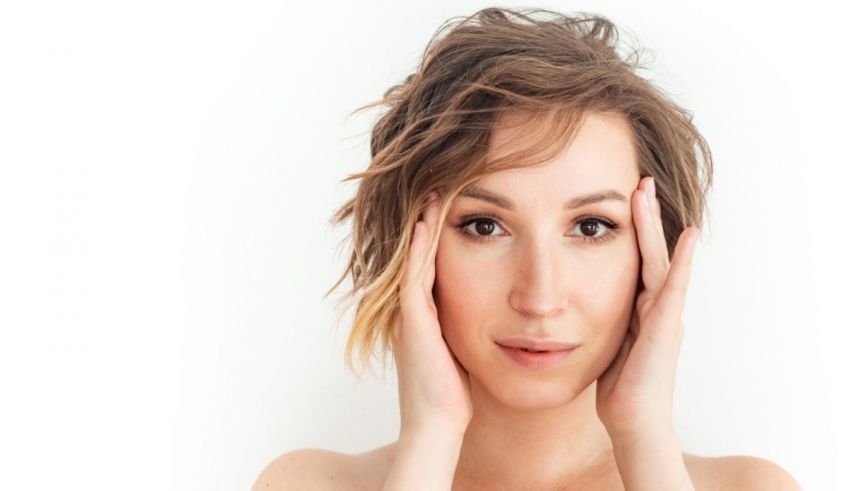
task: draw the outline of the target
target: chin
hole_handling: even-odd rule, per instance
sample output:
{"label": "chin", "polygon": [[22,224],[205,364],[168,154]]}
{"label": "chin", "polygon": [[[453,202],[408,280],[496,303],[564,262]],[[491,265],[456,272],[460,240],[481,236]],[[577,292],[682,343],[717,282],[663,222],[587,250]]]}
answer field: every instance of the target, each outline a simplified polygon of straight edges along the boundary
{"label": "chin", "polygon": [[587,388],[588,384],[576,384],[577,380],[575,376],[571,377],[563,375],[536,379],[520,373],[514,374],[507,374],[500,372],[492,371],[483,378],[471,374],[476,388],[487,392],[487,397],[494,399],[503,405],[518,410],[539,410],[559,407],[570,403]]}

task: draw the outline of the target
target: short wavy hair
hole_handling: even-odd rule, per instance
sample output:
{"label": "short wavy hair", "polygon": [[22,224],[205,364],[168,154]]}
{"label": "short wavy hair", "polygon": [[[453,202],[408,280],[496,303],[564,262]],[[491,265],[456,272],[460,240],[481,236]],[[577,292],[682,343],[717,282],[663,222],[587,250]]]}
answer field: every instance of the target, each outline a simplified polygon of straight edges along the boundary
{"label": "short wavy hair", "polygon": [[[603,16],[581,12],[570,16],[543,9],[486,8],[468,16],[450,18],[434,33],[415,72],[387,90],[382,99],[358,108],[352,114],[380,105],[387,108],[371,131],[371,161],[367,170],[347,176],[342,182],[360,179],[356,194],[336,211],[329,222],[335,226],[352,219],[350,258],[345,271],[325,295],[332,293],[349,274],[353,285],[345,299],[356,300],[357,309],[345,348],[345,366],[359,377],[380,344],[381,363],[386,369],[386,355],[392,347],[392,328],[399,319],[399,289],[415,224],[426,207],[428,194],[436,191],[444,198],[437,229],[431,234],[430,258],[436,253],[436,237],[455,198],[467,186],[489,173],[547,162],[567,145],[589,112],[608,112],[624,116],[633,133],[641,177],[654,176],[669,254],[685,227],[702,224],[707,194],[711,186],[713,165],[709,147],[692,122],[692,113],[680,107],[651,82],[639,76],[641,51],[632,47],[624,51],[616,25]],[[492,161],[486,160],[494,125],[504,113],[525,114],[524,121],[547,129],[543,136],[522,150]],[[353,365],[355,349],[361,366]]]}

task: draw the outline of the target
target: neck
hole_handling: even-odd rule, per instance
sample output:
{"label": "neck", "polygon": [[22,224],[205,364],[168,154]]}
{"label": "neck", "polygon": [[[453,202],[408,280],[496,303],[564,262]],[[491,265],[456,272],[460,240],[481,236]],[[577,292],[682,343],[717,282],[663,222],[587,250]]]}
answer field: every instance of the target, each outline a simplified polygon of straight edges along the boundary
{"label": "neck", "polygon": [[474,410],[472,419],[466,431],[455,476],[455,482],[472,484],[478,489],[579,489],[582,484],[594,480],[616,468],[611,441],[596,412],[596,382],[591,384],[573,400],[564,405],[548,408],[524,409],[504,406],[472,379],[471,392]]}

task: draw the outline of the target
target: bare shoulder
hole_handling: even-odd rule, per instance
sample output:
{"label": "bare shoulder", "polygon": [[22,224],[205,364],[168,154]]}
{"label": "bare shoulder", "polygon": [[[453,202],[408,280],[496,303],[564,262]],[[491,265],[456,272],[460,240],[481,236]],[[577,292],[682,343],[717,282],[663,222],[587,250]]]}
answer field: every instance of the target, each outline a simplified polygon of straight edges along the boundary
{"label": "bare shoulder", "polygon": [[274,459],[263,469],[254,484],[252,491],[271,491],[289,489],[306,489],[327,490],[342,489],[344,485],[338,485],[339,475],[339,463],[343,454],[320,449],[307,448],[290,451]]}
{"label": "bare shoulder", "polygon": [[358,454],[349,454],[320,449],[311,448],[294,450],[277,457],[263,469],[254,484],[252,491],[298,490],[303,489],[322,491],[351,490],[372,490],[381,488],[383,478],[392,463],[391,445]]}
{"label": "bare shoulder", "polygon": [[683,454],[685,463],[697,491],[703,490],[756,491],[762,490],[781,491],[801,491],[802,489],[793,477],[781,466],[769,460],[757,457],[736,455],[732,456],[706,457],[689,454]]}

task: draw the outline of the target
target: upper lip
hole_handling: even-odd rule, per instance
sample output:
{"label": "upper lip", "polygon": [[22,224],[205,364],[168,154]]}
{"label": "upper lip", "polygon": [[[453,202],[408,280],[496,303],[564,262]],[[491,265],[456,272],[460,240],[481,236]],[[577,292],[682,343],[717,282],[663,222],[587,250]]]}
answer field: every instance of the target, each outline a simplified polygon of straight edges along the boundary
{"label": "upper lip", "polygon": [[507,347],[532,349],[538,351],[560,351],[572,349],[578,346],[578,344],[564,342],[553,339],[539,339],[524,337],[510,337],[496,341],[497,344]]}

